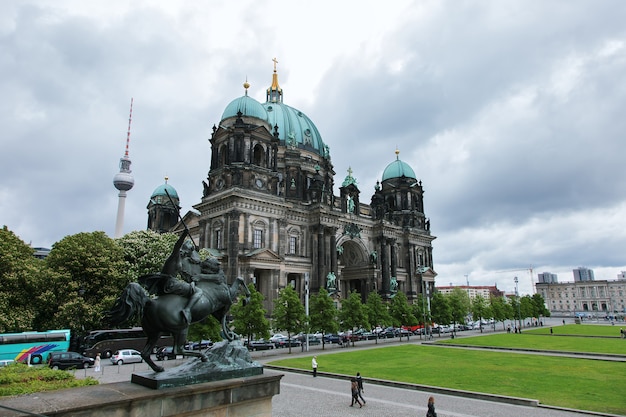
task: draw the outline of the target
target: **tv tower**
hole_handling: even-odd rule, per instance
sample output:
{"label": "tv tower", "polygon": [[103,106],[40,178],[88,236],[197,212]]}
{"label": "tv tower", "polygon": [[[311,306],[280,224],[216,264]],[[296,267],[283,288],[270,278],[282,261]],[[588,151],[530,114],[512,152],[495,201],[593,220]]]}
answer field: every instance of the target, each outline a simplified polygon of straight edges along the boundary
{"label": "tv tower", "polygon": [[134,185],[134,177],[132,176],[130,168],[131,162],[129,154],[130,131],[132,116],[132,112],[133,98],[131,98],[130,111],[126,145],[124,156],[120,160],[120,172],[114,176],[113,183],[115,187],[119,192],[118,196],[119,198],[114,238],[118,238],[122,236],[122,232],[124,220],[125,202],[127,193]]}

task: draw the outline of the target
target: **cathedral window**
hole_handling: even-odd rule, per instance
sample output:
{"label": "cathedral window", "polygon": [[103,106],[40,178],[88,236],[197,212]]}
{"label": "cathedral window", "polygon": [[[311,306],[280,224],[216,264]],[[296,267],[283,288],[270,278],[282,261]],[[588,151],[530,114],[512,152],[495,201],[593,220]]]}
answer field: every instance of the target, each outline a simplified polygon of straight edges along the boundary
{"label": "cathedral window", "polygon": [[291,254],[297,254],[297,249],[298,238],[294,236],[290,236],[289,239],[289,244],[288,253]]}
{"label": "cathedral window", "polygon": [[214,247],[218,249],[223,248],[222,241],[222,230],[220,229],[221,230],[216,230],[214,233]]}
{"label": "cathedral window", "polygon": [[262,167],[266,167],[266,158],[265,149],[260,144],[256,144],[254,147],[253,152],[253,164]]}
{"label": "cathedral window", "polygon": [[258,229],[254,229],[253,232],[253,248],[257,249],[263,247],[263,230]]}

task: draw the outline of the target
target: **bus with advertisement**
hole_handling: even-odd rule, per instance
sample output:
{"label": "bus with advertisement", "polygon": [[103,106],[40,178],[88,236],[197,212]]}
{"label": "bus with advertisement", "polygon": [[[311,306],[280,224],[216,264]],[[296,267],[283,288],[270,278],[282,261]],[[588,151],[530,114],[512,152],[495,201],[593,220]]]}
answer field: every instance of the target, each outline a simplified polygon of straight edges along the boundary
{"label": "bus with advertisement", "polygon": [[0,334],[0,364],[5,365],[14,362],[18,362],[35,365],[44,363],[51,352],[64,352],[68,351],[70,344],[70,330],[67,329],[63,330],[53,330],[41,332],[32,331],[17,333],[6,333]]}
{"label": "bus with advertisement", "polygon": [[[99,352],[102,358],[110,358],[115,351],[122,349],[134,349],[140,351],[144,348],[147,338],[141,326],[123,329],[109,329],[95,330],[88,333],[84,338],[82,344],[81,351],[84,356],[94,358]],[[169,335],[163,335],[159,340],[152,353],[156,353],[159,347],[168,346],[173,346],[173,338]]]}

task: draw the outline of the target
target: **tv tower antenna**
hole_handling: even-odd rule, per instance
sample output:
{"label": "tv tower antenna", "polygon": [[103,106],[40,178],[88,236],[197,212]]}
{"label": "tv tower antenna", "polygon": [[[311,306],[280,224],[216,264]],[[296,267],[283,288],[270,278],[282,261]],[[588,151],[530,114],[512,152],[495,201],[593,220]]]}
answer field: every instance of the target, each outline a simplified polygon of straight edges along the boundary
{"label": "tv tower antenna", "polygon": [[130,169],[131,161],[129,157],[130,130],[131,128],[132,114],[133,98],[131,98],[129,119],[126,143],[124,156],[120,160],[120,172],[114,176],[113,182],[116,189],[119,190],[118,199],[118,206],[114,238],[118,238],[122,236],[124,217],[126,194],[134,185],[134,178]]}

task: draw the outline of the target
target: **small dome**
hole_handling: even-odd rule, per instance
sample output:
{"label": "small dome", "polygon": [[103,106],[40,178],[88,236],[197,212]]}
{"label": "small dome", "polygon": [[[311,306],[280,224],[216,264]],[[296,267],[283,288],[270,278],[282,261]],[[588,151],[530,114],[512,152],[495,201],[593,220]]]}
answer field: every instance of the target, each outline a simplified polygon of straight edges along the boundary
{"label": "small dome", "polygon": [[385,169],[383,173],[382,180],[384,181],[388,179],[395,178],[407,177],[408,178],[417,179],[415,174],[412,168],[408,164],[398,159],[397,160],[389,164]]}
{"label": "small dome", "polygon": [[249,96],[245,95],[230,102],[225,109],[220,120],[224,120],[233,117],[237,117],[238,112],[241,112],[243,116],[251,117],[267,121],[267,114],[263,106],[257,101]]}
{"label": "small dome", "polygon": [[179,203],[179,198],[177,192],[174,187],[166,183],[156,188],[152,194],[151,199],[155,200],[160,200],[156,198],[159,197],[164,197],[159,201],[165,202],[169,202],[169,198],[167,196],[168,193],[176,205]]}

